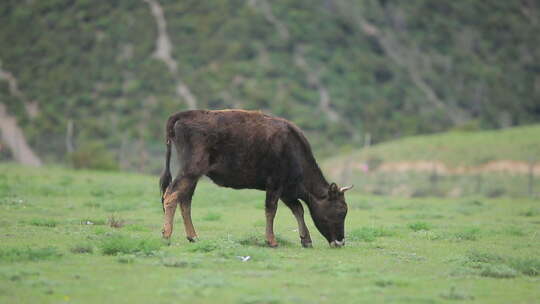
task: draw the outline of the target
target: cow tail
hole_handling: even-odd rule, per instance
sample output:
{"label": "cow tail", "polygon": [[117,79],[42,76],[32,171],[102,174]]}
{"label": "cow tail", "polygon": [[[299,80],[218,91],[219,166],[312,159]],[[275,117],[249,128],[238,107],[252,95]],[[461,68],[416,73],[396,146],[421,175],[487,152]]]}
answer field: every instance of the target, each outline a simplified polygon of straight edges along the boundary
{"label": "cow tail", "polygon": [[165,193],[172,180],[172,177],[170,171],[170,167],[171,149],[172,141],[175,137],[174,126],[178,119],[179,119],[178,115],[172,115],[168,120],[166,126],[166,152],[165,167],[163,172],[160,178],[160,188],[162,196],[162,204],[163,202]]}
{"label": "cow tail", "polygon": [[171,140],[168,138],[166,142],[166,152],[165,167],[163,173],[161,174],[160,181],[160,188],[162,196],[162,204],[163,202],[163,198],[167,188],[171,182],[172,181],[172,177],[170,171],[171,146]]}

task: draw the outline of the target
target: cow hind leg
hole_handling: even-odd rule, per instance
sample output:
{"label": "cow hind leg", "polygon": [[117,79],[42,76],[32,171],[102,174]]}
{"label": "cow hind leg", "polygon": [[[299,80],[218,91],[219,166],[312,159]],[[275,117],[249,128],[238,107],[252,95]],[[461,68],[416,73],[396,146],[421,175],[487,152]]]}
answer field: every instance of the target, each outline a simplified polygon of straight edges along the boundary
{"label": "cow hind leg", "polygon": [[173,229],[174,216],[177,205],[180,204],[180,207],[187,239],[191,242],[193,242],[198,238],[191,219],[191,201],[198,179],[198,177],[183,175],[176,178],[166,192],[164,198],[164,224],[162,234],[164,239],[169,239],[172,233]]}
{"label": "cow hind leg", "polygon": [[305,248],[312,248],[312,242],[309,231],[305,223],[304,218],[304,210],[302,205],[300,201],[296,199],[282,198],[282,200],[291,210],[298,223],[298,228],[301,244]]}
{"label": "cow hind leg", "polygon": [[164,224],[163,226],[162,235],[164,239],[169,240],[173,230],[173,224],[175,211],[177,207],[178,197],[179,192],[175,191],[170,186],[165,193],[163,197]]}

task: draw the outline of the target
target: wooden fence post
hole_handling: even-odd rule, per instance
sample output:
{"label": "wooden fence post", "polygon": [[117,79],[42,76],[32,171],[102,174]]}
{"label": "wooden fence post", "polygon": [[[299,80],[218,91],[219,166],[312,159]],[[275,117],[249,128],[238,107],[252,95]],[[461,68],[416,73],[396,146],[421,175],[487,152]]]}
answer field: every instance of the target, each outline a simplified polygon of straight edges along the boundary
{"label": "wooden fence post", "polygon": [[534,160],[531,159],[529,163],[528,178],[528,193],[529,197],[533,197],[534,195],[534,167],[535,163]]}

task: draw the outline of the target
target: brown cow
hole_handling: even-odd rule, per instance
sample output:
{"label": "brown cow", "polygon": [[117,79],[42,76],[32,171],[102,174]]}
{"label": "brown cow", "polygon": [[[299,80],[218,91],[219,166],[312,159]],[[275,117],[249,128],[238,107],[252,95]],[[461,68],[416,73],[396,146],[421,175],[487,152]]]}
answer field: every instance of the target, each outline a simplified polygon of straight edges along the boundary
{"label": "brown cow", "polygon": [[[339,188],[335,183],[329,184],[324,177],[313,156],[309,143],[299,128],[289,121],[258,112],[239,110],[223,110],[217,111],[195,110],[176,113],[169,118],[166,127],[167,148],[165,168],[160,180],[164,218],[163,237],[169,239],[172,233],[175,209],[179,202],[188,241],[193,242],[198,238],[191,220],[191,200],[199,178],[206,174],[216,185],[238,189],[256,189],[266,191],[265,209],[266,217],[266,239],[269,246],[273,247],[278,246],[273,231],[273,223],[279,198],[292,210],[297,221],[302,247],[312,247],[312,240],[303,218],[304,211],[299,199],[305,202],[316,226],[332,247],[341,247],[344,243],[344,222],[347,211],[344,192],[352,187]],[[170,166],[171,144],[175,144],[182,167],[177,176],[171,183]]]}

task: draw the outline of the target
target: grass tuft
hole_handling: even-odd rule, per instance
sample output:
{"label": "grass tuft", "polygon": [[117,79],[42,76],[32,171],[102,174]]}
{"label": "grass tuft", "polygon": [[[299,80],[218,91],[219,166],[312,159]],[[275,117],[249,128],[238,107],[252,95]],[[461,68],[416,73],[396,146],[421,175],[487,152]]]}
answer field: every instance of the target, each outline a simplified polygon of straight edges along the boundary
{"label": "grass tuft", "polygon": [[513,226],[509,226],[511,227],[507,227],[502,231],[506,234],[512,236],[525,236],[526,234],[522,228]]}
{"label": "grass tuft", "polygon": [[540,258],[515,258],[510,260],[508,264],[518,271],[525,275],[530,276],[539,276],[540,274]]}
{"label": "grass tuft", "polygon": [[115,217],[116,216],[112,215],[108,218],[108,225],[113,228],[120,228],[124,226],[125,222],[123,219]]}
{"label": "grass tuft", "polygon": [[456,300],[460,301],[465,300],[472,300],[475,298],[472,296],[470,296],[466,294],[462,291],[457,290],[455,286],[452,286],[448,292],[442,293],[440,295],[443,299],[450,300]]}
{"label": "grass tuft", "polygon": [[470,227],[462,230],[454,234],[454,238],[458,240],[475,241],[477,240],[480,233],[480,228],[474,227]]}
{"label": "grass tuft", "polygon": [[51,227],[49,228],[55,227],[58,225],[58,221],[51,219],[44,219],[39,218],[35,219],[32,219],[30,222],[31,225],[41,227]]}
{"label": "grass tuft", "polygon": [[431,225],[429,223],[425,222],[415,222],[409,224],[408,227],[409,228],[414,231],[419,231],[423,230],[427,231],[431,229]]}
{"label": "grass tuft", "polygon": [[219,246],[217,242],[210,240],[202,240],[192,244],[186,248],[190,252],[199,252],[206,253],[211,252],[219,248]]}
{"label": "grass tuft", "polygon": [[359,241],[370,242],[374,241],[377,237],[383,237],[394,236],[396,233],[384,227],[362,227],[354,230],[349,233],[348,238],[353,241]]}
{"label": "grass tuft", "polygon": [[117,262],[123,264],[132,264],[135,262],[136,258],[136,256],[134,255],[119,255],[117,258]]}
{"label": "grass tuft", "polygon": [[220,213],[212,212],[208,212],[202,219],[202,220],[207,221],[219,221],[221,219],[222,215]]}
{"label": "grass tuft", "polygon": [[148,255],[152,255],[159,250],[162,245],[161,241],[158,239],[142,239],[134,238],[119,234],[114,234],[103,239],[99,246],[101,251],[104,255],[131,254],[137,253],[138,254]]}
{"label": "grass tuft", "polygon": [[480,252],[476,251],[471,251],[467,254],[467,258],[469,262],[478,263],[486,263],[495,264],[504,262],[505,258],[496,254]]}
{"label": "grass tuft", "polygon": [[484,277],[501,278],[512,278],[517,276],[518,272],[514,269],[505,264],[488,264],[483,266],[481,270],[480,275]]}
{"label": "grass tuft", "polygon": [[21,262],[28,261],[49,260],[58,258],[62,256],[55,247],[35,248],[31,248],[5,248],[0,249],[0,262]]}
{"label": "grass tuft", "polygon": [[169,258],[164,258],[162,261],[162,265],[166,267],[183,268],[196,268],[200,266],[200,262],[196,261],[188,261],[184,259],[180,259],[176,257],[167,257]]}
{"label": "grass tuft", "polygon": [[85,243],[81,243],[72,247],[70,250],[73,253],[78,254],[93,253],[93,247],[91,244]]}
{"label": "grass tuft", "polygon": [[482,271],[479,273],[483,276],[501,278],[515,277],[520,273],[529,276],[540,276],[540,258],[533,257],[529,258],[525,258],[505,257],[490,253],[482,253],[475,251],[468,252],[466,264],[473,268],[478,268]]}
{"label": "grass tuft", "polygon": [[529,209],[524,211],[519,214],[519,215],[527,217],[534,217],[540,215],[540,209],[535,208],[531,208]]}

